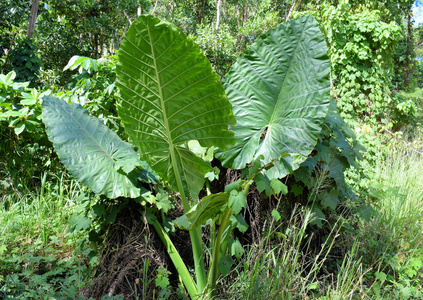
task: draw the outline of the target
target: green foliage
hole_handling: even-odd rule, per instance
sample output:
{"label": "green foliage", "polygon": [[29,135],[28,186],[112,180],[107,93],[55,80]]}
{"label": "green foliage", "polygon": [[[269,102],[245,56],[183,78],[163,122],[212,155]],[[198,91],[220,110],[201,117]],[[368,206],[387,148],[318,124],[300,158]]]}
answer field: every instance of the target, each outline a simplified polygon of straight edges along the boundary
{"label": "green foliage", "polygon": [[393,22],[389,23],[382,22],[379,11],[364,11],[357,13],[352,13],[350,7],[345,1],[336,6],[328,6],[322,12],[322,27],[326,33],[330,53],[332,70],[332,77],[335,87],[334,91],[342,117],[348,120],[356,118],[372,124],[379,122],[386,124],[385,112],[391,100],[390,96],[389,85],[391,77],[389,71],[395,46],[401,37],[401,28]]}
{"label": "green foliage", "polygon": [[123,129],[117,119],[115,79],[116,77],[116,56],[112,56],[108,58],[101,58],[96,60],[88,57],[74,56],[65,67],[64,71],[69,70],[73,71],[78,69],[78,73],[72,75],[72,81],[67,86],[69,90],[57,93],[57,96],[67,100],[69,102],[78,103],[89,110],[91,114],[101,119],[108,126],[122,136]]}
{"label": "green foliage", "polygon": [[121,37],[129,25],[124,13],[127,13],[132,19],[136,14],[138,5],[143,9],[148,8],[150,4],[146,1],[125,0],[113,1],[73,0],[65,2],[58,0],[48,0],[40,10],[37,20],[37,29],[35,33],[35,40],[38,42],[41,53],[41,58],[46,69],[62,69],[73,55],[79,55],[89,56],[94,58],[98,58],[108,53],[114,54],[114,49],[118,48]]}
{"label": "green foliage", "polygon": [[[0,3],[0,30],[2,34],[0,36],[0,59],[5,55],[4,59],[11,50],[15,44],[15,39],[23,37],[23,32],[20,27],[23,24],[27,25],[27,22],[30,11],[30,5],[29,1],[21,0],[5,0]],[[5,64],[4,66],[5,61],[2,62],[2,68],[0,72],[5,73]]]}
{"label": "green foliage", "polygon": [[418,103],[418,98],[408,97],[404,96],[403,94],[394,92],[392,96],[394,100],[395,106],[391,108],[390,113],[390,117],[392,125],[392,130],[396,132],[408,126],[415,126],[417,122],[417,115],[419,110]]}
{"label": "green foliage", "polygon": [[[215,3],[206,1],[207,11],[204,7],[201,12],[199,8],[194,8],[198,13],[205,16],[200,20],[196,20],[196,27],[189,30],[190,35],[199,46],[202,51],[211,63],[219,76],[223,78],[242,51],[248,48],[258,37],[277,25],[281,22],[278,12],[275,8],[273,1],[266,0],[266,1],[249,2],[239,1],[235,2],[227,1],[222,1],[223,9],[222,19],[220,25],[216,28],[215,20],[213,15],[216,8]],[[210,27],[210,22],[214,25]],[[179,20],[174,23],[178,24]]]}
{"label": "green foliage", "polygon": [[193,40],[197,43],[204,54],[211,63],[219,76],[222,77],[227,73],[234,62],[238,54],[238,43],[239,41],[227,24],[222,24],[219,31],[217,31],[208,24],[204,23],[197,25],[196,35],[192,35]]}
{"label": "green foliage", "polygon": [[39,58],[36,53],[37,47],[32,43],[30,39],[26,38],[17,41],[12,51],[8,55],[8,59],[4,68],[6,70],[10,69],[16,72],[16,81],[24,82],[25,81],[29,81],[31,86],[35,86],[38,81],[38,76],[41,65],[41,62]]}
{"label": "green foliage", "polygon": [[25,182],[32,180],[36,177],[40,178],[42,170],[55,166],[55,160],[52,156],[52,152],[51,143],[48,141],[41,118],[41,97],[47,93],[39,93],[35,88],[31,89],[28,88],[29,82],[15,82],[16,73],[12,71],[6,75],[0,74],[0,134],[2,141],[0,144],[1,158],[0,171],[1,175],[2,191],[6,192],[10,189],[14,189],[21,184],[28,186]]}
{"label": "green foliage", "polygon": [[322,227],[325,216],[324,212],[334,213],[338,205],[346,199],[353,199],[357,197],[347,184],[343,173],[348,169],[352,167],[359,169],[358,161],[363,158],[360,152],[366,151],[357,141],[354,133],[340,116],[336,106],[336,102],[332,100],[327,117],[316,146],[311,154],[306,161],[301,164],[300,168],[293,173],[297,186],[302,187],[300,191],[291,190],[290,197],[297,200],[299,195],[306,195],[306,200],[304,204],[312,206],[315,213],[320,217],[311,223]]}
{"label": "green foliage", "polygon": [[262,164],[265,165],[275,160],[274,167],[266,173],[273,178],[282,178],[297,168],[306,158],[313,149],[321,130],[327,112],[329,99],[329,61],[326,53],[327,49],[319,28],[313,17],[307,16],[279,25],[261,37],[244,53],[240,57],[223,80],[225,89],[234,110],[234,115],[237,119],[237,125],[232,127],[238,140],[235,146],[217,156],[226,167],[240,169],[262,156]]}
{"label": "green foliage", "polygon": [[71,233],[67,231],[67,222],[79,203],[79,195],[81,188],[76,181],[66,179],[66,176],[58,177],[45,173],[41,183],[36,189],[29,187],[33,191],[24,193],[24,188],[1,199],[0,204],[0,224],[1,228],[0,245],[0,299],[48,299],[59,297],[63,299],[74,299],[79,291],[87,282],[87,276],[91,273],[90,268],[94,266],[95,261],[88,262],[88,254],[90,250],[87,246],[87,238],[79,233]]}
{"label": "green foliage", "polygon": [[159,296],[158,294],[159,299],[167,299],[170,297],[171,293],[171,289],[170,285],[169,276],[171,273],[167,270],[160,266],[157,270],[157,276],[155,280],[156,287],[160,288]]}
{"label": "green foliage", "polygon": [[[147,161],[162,178],[170,183],[172,188],[195,199],[204,183],[204,175],[213,169],[208,164],[183,146],[190,140],[198,140],[202,146],[217,146],[224,149],[227,144],[233,143],[232,133],[227,130],[227,124],[234,124],[231,108],[216,74],[212,70],[210,64],[194,43],[178,28],[150,16],[137,18],[126,34],[119,52],[117,70],[117,84],[120,90],[120,99],[118,107],[119,114],[132,143],[137,147],[142,159]],[[180,190],[183,182],[185,190]],[[139,38],[140,31],[144,38]],[[188,207],[184,204],[186,212]]]}

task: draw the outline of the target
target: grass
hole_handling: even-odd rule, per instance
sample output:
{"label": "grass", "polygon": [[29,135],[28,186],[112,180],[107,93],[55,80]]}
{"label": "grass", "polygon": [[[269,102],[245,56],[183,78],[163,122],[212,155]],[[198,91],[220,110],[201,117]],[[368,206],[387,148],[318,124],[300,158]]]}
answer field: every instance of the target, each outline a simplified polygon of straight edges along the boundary
{"label": "grass", "polygon": [[83,276],[87,269],[85,259],[84,250],[77,247],[86,236],[76,233],[69,233],[67,222],[79,205],[78,200],[82,188],[76,181],[55,176],[45,173],[41,179],[41,184],[35,192],[17,193],[10,195],[4,195],[0,201],[0,298],[9,299],[49,299],[59,291],[63,291],[67,295],[75,294],[84,284]]}
{"label": "grass", "polygon": [[343,221],[339,221],[335,224],[318,251],[312,250],[311,242],[313,238],[313,233],[308,233],[308,229],[314,218],[309,208],[295,209],[287,225],[273,223],[270,227],[271,234],[266,236],[259,245],[251,248],[246,257],[234,270],[232,275],[233,281],[221,283],[223,292],[218,299],[352,299],[362,288],[362,279],[364,274],[361,262],[357,255],[357,242],[342,261],[337,274],[327,274],[326,269],[331,260],[330,254],[334,246],[339,240]]}
{"label": "grass", "polygon": [[[361,252],[368,265],[374,269],[373,273],[376,284],[376,295],[382,297],[388,297],[404,299],[420,299],[423,295],[422,285],[423,281],[423,241],[422,237],[423,231],[423,155],[418,153],[413,149],[403,144],[394,143],[390,148],[389,155],[375,167],[377,178],[375,186],[378,190],[378,199],[375,204],[376,213],[372,221],[363,223],[361,232],[363,249]],[[378,283],[385,290],[379,291]]]}

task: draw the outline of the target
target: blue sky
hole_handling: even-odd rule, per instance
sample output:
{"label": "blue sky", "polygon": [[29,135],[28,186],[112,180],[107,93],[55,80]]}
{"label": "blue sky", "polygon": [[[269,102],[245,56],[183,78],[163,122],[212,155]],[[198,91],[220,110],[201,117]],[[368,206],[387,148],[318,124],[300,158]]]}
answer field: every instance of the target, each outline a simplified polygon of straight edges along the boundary
{"label": "blue sky", "polygon": [[421,23],[423,23],[423,5],[422,0],[418,0],[413,4],[412,13],[413,11],[413,15],[415,22],[415,26],[416,26]]}

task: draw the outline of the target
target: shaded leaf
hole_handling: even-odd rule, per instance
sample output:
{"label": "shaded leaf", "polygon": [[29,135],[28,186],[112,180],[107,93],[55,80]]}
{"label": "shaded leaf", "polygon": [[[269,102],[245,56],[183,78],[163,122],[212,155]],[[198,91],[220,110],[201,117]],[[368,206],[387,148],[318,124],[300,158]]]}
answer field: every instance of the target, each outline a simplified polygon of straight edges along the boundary
{"label": "shaded leaf", "polygon": [[274,178],[270,180],[270,185],[276,194],[280,194],[281,193],[285,195],[288,193],[288,187],[279,180]]}
{"label": "shaded leaf", "polygon": [[229,205],[235,215],[239,213],[240,213],[241,210],[246,207],[247,202],[246,201],[246,195],[241,191],[232,190],[229,195],[229,200],[228,198]]}
{"label": "shaded leaf", "polygon": [[231,266],[235,263],[231,256],[226,256],[228,257],[223,257],[219,259],[218,265],[218,269],[222,275],[224,277],[228,275],[229,274],[231,270]]}
{"label": "shaded leaf", "polygon": [[128,174],[136,166],[141,164],[136,153],[129,144],[124,142],[111,130],[98,119],[88,115],[88,112],[77,104],[69,104],[60,99],[46,95],[43,99],[43,120],[46,126],[46,131],[61,161],[73,176],[91,188],[94,192],[105,195],[110,198],[114,198],[122,196],[135,198],[141,195],[132,178],[116,169],[121,169]]}
{"label": "shaded leaf", "polygon": [[234,240],[232,240],[230,246],[230,251],[231,255],[237,257],[235,258],[240,259],[242,256],[244,252],[244,249],[238,239]]}
{"label": "shaded leaf", "polygon": [[272,213],[273,218],[274,216],[275,221],[279,221],[281,218],[281,217],[278,211],[274,209],[273,208],[271,215]]}
{"label": "shaded leaf", "polygon": [[224,206],[228,203],[229,195],[228,193],[221,193],[217,194],[212,194],[203,198],[199,203],[194,206],[184,215],[176,219],[174,222],[179,228],[189,230],[193,229],[206,224],[207,220],[216,218]]}
{"label": "shaded leaf", "polygon": [[231,225],[233,228],[237,228],[241,233],[245,233],[248,228],[248,226],[242,215],[238,214],[236,215],[231,215],[230,217]]}
{"label": "shaded leaf", "polygon": [[327,208],[328,207],[333,210],[335,210],[339,200],[338,195],[339,197],[339,191],[335,190],[337,189],[332,189],[328,192],[325,192],[321,197],[321,203],[323,208]]}

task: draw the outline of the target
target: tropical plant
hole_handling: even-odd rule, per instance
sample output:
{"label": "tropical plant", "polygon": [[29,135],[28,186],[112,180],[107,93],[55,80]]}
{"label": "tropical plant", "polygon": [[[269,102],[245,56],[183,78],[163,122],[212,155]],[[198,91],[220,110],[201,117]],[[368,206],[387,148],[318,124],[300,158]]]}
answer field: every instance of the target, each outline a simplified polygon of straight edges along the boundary
{"label": "tropical plant", "polygon": [[[286,193],[286,187],[278,180],[298,167],[308,156],[315,146],[325,120],[329,103],[329,63],[326,45],[315,20],[309,16],[282,24],[262,36],[238,61],[224,80],[225,92],[209,62],[194,43],[179,28],[151,16],[142,16],[135,21],[124,37],[118,56],[116,84],[119,88],[118,112],[130,140],[137,149],[141,159],[146,161],[148,165],[140,161],[135,151],[102,123],[76,104],[68,105],[63,101],[49,97],[44,97],[43,114],[47,132],[60,158],[74,176],[92,188],[95,192],[111,197],[144,197],[148,222],[155,228],[176,268],[185,287],[193,300],[199,297],[212,298],[216,290],[216,283],[219,273],[228,274],[232,257],[241,258],[243,249],[239,241],[230,238],[235,227],[242,233],[248,228],[240,212],[246,207],[246,199],[251,183],[259,178],[268,183],[272,193]],[[179,227],[190,231],[196,280],[191,275],[164,227],[156,216],[156,212],[166,213],[170,205],[151,200],[154,196],[139,184],[152,182],[151,168],[173,190],[179,193],[185,214],[172,222]],[[214,179],[214,169],[190,149],[191,141],[196,141],[203,147],[219,149],[219,157],[225,165],[240,169],[250,165],[247,179],[237,181],[225,187],[225,192],[208,195],[197,201],[206,178]],[[210,271],[206,273],[201,227],[211,223],[210,253]],[[231,102],[235,110],[232,114]]]}

